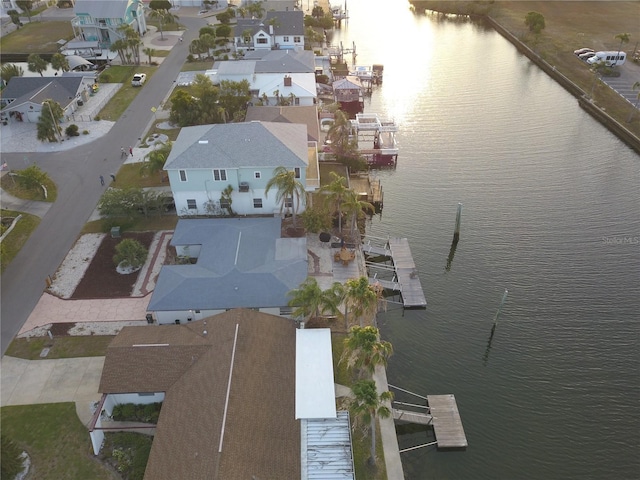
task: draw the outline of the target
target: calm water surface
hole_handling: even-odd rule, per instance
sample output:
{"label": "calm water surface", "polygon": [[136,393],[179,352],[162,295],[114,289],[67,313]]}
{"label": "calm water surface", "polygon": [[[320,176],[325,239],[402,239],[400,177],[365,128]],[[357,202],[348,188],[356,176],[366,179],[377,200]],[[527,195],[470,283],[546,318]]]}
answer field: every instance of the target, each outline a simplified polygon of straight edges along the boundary
{"label": "calm water surface", "polygon": [[[384,64],[384,82],[366,103],[365,112],[394,118],[399,124],[400,155],[397,169],[378,172],[386,195],[383,215],[372,220],[369,234],[408,236],[429,304],[425,311],[402,311],[393,307],[379,318],[383,335],[397,349],[389,365],[389,382],[421,394],[455,393],[470,447],[464,452],[438,452],[432,447],[402,454],[406,479],[640,479],[640,157],[579,108],[576,101],[497,33],[474,24],[413,15],[402,1],[350,0],[350,22],[334,34],[333,43],[356,44],[359,65]],[[445,271],[458,202],[463,203],[461,239],[449,271]],[[399,435],[401,449],[430,441],[427,432],[408,430]],[[488,345],[493,319],[505,289],[510,290],[489,350]]]}

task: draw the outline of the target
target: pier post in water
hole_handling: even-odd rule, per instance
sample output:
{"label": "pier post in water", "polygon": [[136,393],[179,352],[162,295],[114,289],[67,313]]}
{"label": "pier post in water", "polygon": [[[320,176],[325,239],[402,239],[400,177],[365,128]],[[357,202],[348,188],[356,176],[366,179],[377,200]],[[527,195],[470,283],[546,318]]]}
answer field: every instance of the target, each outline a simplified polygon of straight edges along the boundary
{"label": "pier post in water", "polygon": [[458,205],[456,217],[455,228],[453,238],[453,244],[457,244],[459,240],[460,232],[461,214],[462,208],[462,203],[458,203]]}

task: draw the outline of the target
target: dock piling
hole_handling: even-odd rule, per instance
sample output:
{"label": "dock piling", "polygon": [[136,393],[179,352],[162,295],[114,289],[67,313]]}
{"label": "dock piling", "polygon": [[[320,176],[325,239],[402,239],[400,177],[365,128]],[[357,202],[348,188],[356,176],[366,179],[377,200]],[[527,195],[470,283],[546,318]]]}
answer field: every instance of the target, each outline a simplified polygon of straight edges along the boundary
{"label": "dock piling", "polygon": [[459,240],[460,233],[461,215],[462,207],[462,203],[458,203],[456,218],[455,228],[453,238],[453,243],[456,244]]}

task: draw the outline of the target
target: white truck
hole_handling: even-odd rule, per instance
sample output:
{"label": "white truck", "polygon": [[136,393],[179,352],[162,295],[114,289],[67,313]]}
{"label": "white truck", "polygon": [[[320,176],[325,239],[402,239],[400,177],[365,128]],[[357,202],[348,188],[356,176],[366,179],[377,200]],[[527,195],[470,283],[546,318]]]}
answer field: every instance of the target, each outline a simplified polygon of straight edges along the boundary
{"label": "white truck", "polygon": [[587,63],[593,65],[597,63],[602,62],[607,66],[619,66],[624,64],[626,60],[626,53],[622,51],[598,51],[591,58],[587,59]]}

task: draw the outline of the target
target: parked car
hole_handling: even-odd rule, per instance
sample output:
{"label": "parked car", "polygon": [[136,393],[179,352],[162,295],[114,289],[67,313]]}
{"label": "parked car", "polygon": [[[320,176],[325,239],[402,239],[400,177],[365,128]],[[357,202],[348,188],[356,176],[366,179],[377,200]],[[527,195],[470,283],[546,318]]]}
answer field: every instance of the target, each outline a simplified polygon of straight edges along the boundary
{"label": "parked car", "polygon": [[582,54],[590,52],[594,52],[594,50],[590,48],[584,47],[586,48],[581,48],[574,51],[574,54],[579,56]]}
{"label": "parked car", "polygon": [[146,79],[146,74],[142,73],[135,73],[133,77],[132,82],[132,86],[141,86],[145,83]]}
{"label": "parked car", "polygon": [[594,56],[595,56],[595,52],[587,52],[579,55],[577,56],[581,59],[585,61]]}

